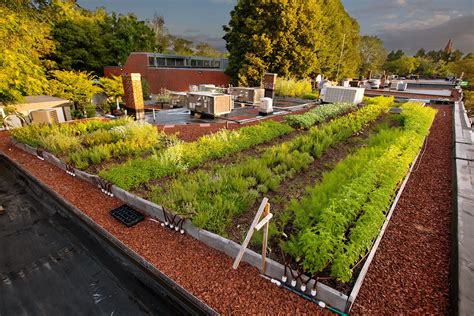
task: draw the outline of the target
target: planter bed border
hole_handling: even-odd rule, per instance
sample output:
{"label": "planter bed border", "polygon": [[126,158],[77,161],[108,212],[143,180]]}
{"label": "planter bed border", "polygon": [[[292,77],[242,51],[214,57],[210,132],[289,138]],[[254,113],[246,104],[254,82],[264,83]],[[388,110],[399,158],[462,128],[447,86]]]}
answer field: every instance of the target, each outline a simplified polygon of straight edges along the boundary
{"label": "planter bed border", "polygon": [[463,102],[455,102],[453,110],[453,154],[454,158],[453,165],[453,219],[452,223],[453,227],[453,249],[451,267],[451,301],[453,312],[459,315],[469,315],[474,309],[474,274],[472,267],[474,260],[474,233],[473,235],[474,221],[472,211],[474,208],[474,135]]}
{"label": "planter bed border", "polygon": [[[181,222],[181,227],[186,233],[210,247],[224,253],[232,258],[236,257],[241,247],[241,245],[233,241],[203,229],[198,228],[189,219],[183,219],[168,212],[161,206],[131,193],[112,184],[106,182],[99,177],[74,168],[66,164],[49,152],[41,152],[41,158],[55,165],[69,174],[73,174],[82,180],[86,181],[101,188],[105,194],[111,194],[125,203],[143,212],[148,216],[163,223],[167,223],[170,218],[174,218],[174,223]],[[355,301],[369,268],[371,262],[374,257],[389,221],[412,171],[417,161],[422,148],[413,161],[409,171],[406,175],[389,210],[383,225],[373,245],[350,293],[349,296],[320,282],[316,282],[316,288],[317,294],[315,298],[344,313],[349,313]],[[267,257],[265,275],[280,282],[282,277],[285,273],[285,266]],[[262,259],[261,255],[247,248],[241,260],[257,268],[261,267]],[[12,139],[12,143],[19,148],[33,155],[39,156],[37,149]],[[307,291],[314,287],[315,281],[314,278],[307,282],[308,277],[302,274],[301,278],[306,284]],[[301,286],[299,279],[296,286],[297,288]],[[293,275],[298,275],[297,271],[293,271]],[[150,266],[152,264],[145,262]],[[291,281],[290,277],[287,282]]]}

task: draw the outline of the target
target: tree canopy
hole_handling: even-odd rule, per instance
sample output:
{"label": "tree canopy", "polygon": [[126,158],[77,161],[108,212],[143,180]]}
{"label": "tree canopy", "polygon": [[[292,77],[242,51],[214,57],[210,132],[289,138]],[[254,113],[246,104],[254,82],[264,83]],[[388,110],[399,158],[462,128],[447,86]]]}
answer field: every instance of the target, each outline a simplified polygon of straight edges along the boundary
{"label": "tree canopy", "polygon": [[28,6],[21,7],[14,10],[6,6],[0,6],[0,49],[2,53],[0,55],[0,102],[7,103],[12,103],[20,101],[24,95],[41,94],[47,85],[46,72],[44,70],[52,64],[45,62],[43,58],[54,50],[54,43],[51,39],[49,25],[36,19],[34,11]]}
{"label": "tree canopy", "polygon": [[362,75],[368,72],[368,70],[372,70],[374,72],[379,72],[379,73],[383,70],[383,66],[387,57],[387,52],[384,47],[383,41],[375,36],[362,36],[359,48],[361,58],[361,62],[359,71]]}
{"label": "tree canopy", "polygon": [[123,64],[132,51],[156,51],[155,34],[144,21],[139,21],[134,14],[123,15],[114,13],[108,15],[102,7],[95,11],[91,11],[80,8],[76,3],[59,0],[54,0],[48,8],[48,15],[52,21],[53,37],[57,44],[57,51],[50,57],[57,62],[59,68],[69,70],[91,71],[97,74],[102,74],[103,66]]}
{"label": "tree canopy", "polygon": [[52,78],[49,82],[49,94],[53,96],[64,98],[73,102],[75,109],[79,111],[83,111],[87,105],[91,104],[91,100],[93,95],[102,91],[102,89],[93,82],[95,78],[91,73],[78,71],[65,71],[55,70],[50,73]]}
{"label": "tree canopy", "polygon": [[[229,55],[229,65],[227,72],[231,77],[233,82],[244,85],[259,85],[263,75],[266,71],[276,73],[284,77],[304,78],[313,75],[318,72],[322,72],[327,76],[335,78],[338,69],[339,61],[341,61],[339,72],[340,76],[350,76],[356,74],[359,64],[359,57],[357,48],[359,37],[359,28],[357,22],[347,14],[339,0],[316,1],[312,0],[279,0],[275,1],[259,0],[255,1],[247,0],[240,0],[232,10],[229,25],[224,26],[226,45]],[[345,35],[344,55],[340,60],[340,53]]]}

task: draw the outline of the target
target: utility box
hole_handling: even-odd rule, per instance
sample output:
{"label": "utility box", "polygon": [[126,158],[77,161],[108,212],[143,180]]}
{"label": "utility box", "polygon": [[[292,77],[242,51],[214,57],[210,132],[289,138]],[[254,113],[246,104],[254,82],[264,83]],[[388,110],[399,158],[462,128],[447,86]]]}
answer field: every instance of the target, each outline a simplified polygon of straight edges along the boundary
{"label": "utility box", "polygon": [[186,92],[172,92],[170,93],[171,101],[171,107],[174,108],[182,107],[186,106],[187,100],[187,96]]}
{"label": "utility box", "polygon": [[37,110],[30,113],[32,118],[32,122],[34,123],[38,123],[55,124],[59,123],[58,113],[56,109],[43,109],[41,110]]}
{"label": "utility box", "polygon": [[352,103],[357,104],[362,103],[365,89],[363,88],[344,87],[338,86],[330,86],[322,89],[321,94],[321,98],[323,102],[333,103],[337,102]]}
{"label": "utility box", "polygon": [[218,116],[230,113],[233,109],[233,103],[231,95],[219,93],[203,92],[187,92],[187,106],[191,112],[191,116],[197,113],[205,114],[213,116]]}
{"label": "utility box", "polygon": [[229,92],[232,96],[235,102],[240,102],[256,104],[259,104],[262,98],[265,97],[265,89],[256,87],[231,87],[230,89],[229,87]]}
{"label": "utility box", "polygon": [[273,114],[273,99],[268,97],[265,97],[261,99],[261,102],[259,106],[259,115],[265,116],[268,115]]}

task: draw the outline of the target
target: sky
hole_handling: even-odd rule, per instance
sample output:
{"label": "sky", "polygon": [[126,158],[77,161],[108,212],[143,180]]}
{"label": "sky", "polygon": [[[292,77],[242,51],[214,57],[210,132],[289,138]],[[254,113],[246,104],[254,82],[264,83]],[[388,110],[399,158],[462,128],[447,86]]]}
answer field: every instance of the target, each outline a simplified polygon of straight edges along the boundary
{"label": "sky", "polygon": [[[347,12],[359,21],[362,35],[377,35],[383,40],[387,49],[401,49],[410,54],[414,54],[421,46],[427,50],[436,49],[443,49],[449,39],[453,39],[454,47],[466,53],[474,51],[474,0],[342,0]],[[237,1],[233,0],[112,0],[105,1],[96,0],[78,0],[79,5],[85,8],[93,10],[97,7],[104,7],[109,11],[123,13],[132,12],[142,19],[150,19],[155,13],[164,16],[166,25],[171,34],[183,37],[198,42],[206,42],[221,50],[225,50],[225,42],[222,38],[223,34],[222,26],[228,23],[231,11]]]}

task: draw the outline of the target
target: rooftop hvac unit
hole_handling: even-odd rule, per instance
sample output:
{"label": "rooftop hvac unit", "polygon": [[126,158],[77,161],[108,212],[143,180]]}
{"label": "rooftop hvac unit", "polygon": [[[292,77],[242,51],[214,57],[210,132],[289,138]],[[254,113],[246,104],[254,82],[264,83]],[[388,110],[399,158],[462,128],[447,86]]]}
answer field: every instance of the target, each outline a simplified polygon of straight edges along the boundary
{"label": "rooftop hvac unit", "polygon": [[173,108],[178,107],[183,107],[186,105],[187,95],[185,92],[172,92],[170,93],[171,99],[171,105]]}
{"label": "rooftop hvac unit", "polygon": [[213,84],[199,84],[198,91],[212,91],[216,89],[216,86]]}
{"label": "rooftop hvac unit", "polygon": [[213,116],[217,116],[230,113],[233,108],[233,103],[230,95],[220,93],[200,92],[188,92],[187,95],[187,105],[191,112],[191,114],[198,113],[211,115]]}
{"label": "rooftop hvac unit", "polygon": [[325,90],[322,96],[322,102],[328,102],[332,103],[339,102],[351,103],[358,104],[362,102],[364,94],[365,89],[363,88],[344,87],[337,86],[325,87],[324,90]]}
{"label": "rooftop hvac unit", "polygon": [[45,123],[49,124],[58,123],[59,119],[58,118],[58,114],[56,109],[43,109],[41,110],[37,110],[30,113],[32,118],[32,122],[37,123]]}
{"label": "rooftop hvac unit", "polygon": [[400,82],[397,83],[397,91],[406,91],[407,89],[408,83],[400,81]]}
{"label": "rooftop hvac unit", "polygon": [[261,99],[266,96],[265,95],[265,89],[256,87],[230,87],[229,92],[232,96],[234,100],[234,101],[241,102],[256,104],[260,103]]}

